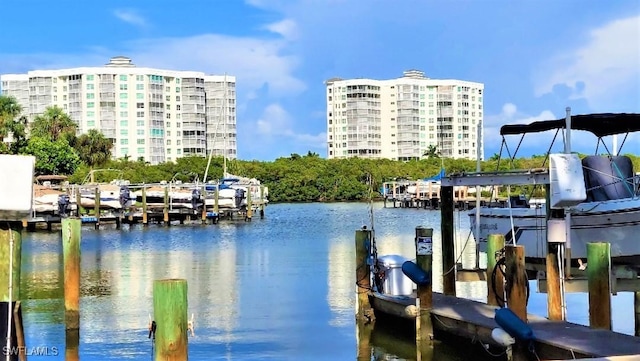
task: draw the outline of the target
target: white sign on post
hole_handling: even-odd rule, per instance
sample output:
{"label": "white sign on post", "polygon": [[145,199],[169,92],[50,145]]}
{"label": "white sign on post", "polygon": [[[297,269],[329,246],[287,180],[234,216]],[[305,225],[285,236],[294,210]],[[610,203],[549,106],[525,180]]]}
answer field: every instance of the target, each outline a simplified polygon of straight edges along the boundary
{"label": "white sign on post", "polygon": [[29,216],[32,209],[35,157],[31,156],[15,155],[0,155],[0,167],[6,174],[0,178],[0,220],[7,221],[18,221]]}
{"label": "white sign on post", "polygon": [[433,255],[432,237],[418,237],[416,247],[417,251],[417,255]]}

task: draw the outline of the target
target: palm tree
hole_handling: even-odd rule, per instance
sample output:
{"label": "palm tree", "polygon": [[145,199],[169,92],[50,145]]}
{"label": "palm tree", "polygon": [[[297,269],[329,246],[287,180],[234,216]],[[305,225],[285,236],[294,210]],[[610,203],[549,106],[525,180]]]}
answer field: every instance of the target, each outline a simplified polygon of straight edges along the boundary
{"label": "palm tree", "polygon": [[68,141],[70,145],[74,145],[77,127],[76,123],[60,108],[56,106],[46,108],[43,114],[37,116],[31,125],[30,130],[30,136],[47,138],[52,141],[56,141],[59,139],[64,139]]}
{"label": "palm tree", "polygon": [[113,145],[110,139],[106,138],[102,133],[95,129],[91,129],[89,132],[78,137],[76,141],[75,148],[83,162],[91,168],[104,165],[111,157],[112,153],[111,153]]}
{"label": "palm tree", "polygon": [[10,96],[0,95],[0,142],[4,141],[4,139],[7,135],[17,118],[20,114],[22,112],[22,108],[15,97]]}
{"label": "palm tree", "polygon": [[429,145],[427,151],[422,155],[428,158],[438,158],[440,157],[440,153],[435,145]]}

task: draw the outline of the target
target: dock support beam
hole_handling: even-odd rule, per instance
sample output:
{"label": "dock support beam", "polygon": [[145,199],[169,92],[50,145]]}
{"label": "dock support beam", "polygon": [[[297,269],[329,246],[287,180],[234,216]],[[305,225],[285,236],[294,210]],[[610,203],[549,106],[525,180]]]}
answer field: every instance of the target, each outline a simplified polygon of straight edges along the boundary
{"label": "dock support beam", "polygon": [[154,280],[153,292],[154,321],[156,322],[155,341],[155,361],[186,361],[188,358],[188,318],[187,281],[183,279]]}
{"label": "dock support beam", "polygon": [[356,276],[357,294],[358,310],[356,316],[357,319],[362,320],[371,317],[371,306],[369,300],[369,293],[371,289],[371,280],[369,260],[370,255],[369,251],[371,247],[371,242],[373,234],[372,230],[363,229],[361,230],[357,230],[355,236],[355,252]]}
{"label": "dock support beam", "polygon": [[589,299],[589,323],[591,328],[611,330],[612,325],[611,320],[611,270],[610,247],[610,243],[602,243],[587,243],[587,268]]}
{"label": "dock support beam", "polygon": [[147,226],[148,224],[148,210],[146,194],[146,185],[143,185],[142,190],[142,220],[143,226]]}
{"label": "dock support beam", "polygon": [[454,240],[454,209],[453,186],[441,186],[441,231],[442,253],[443,281],[443,292],[445,295],[456,296],[456,291],[455,249]]}
{"label": "dock support beam", "polygon": [[[431,311],[433,307],[432,282],[423,285],[418,284],[417,289],[417,297],[419,301],[419,312],[416,325],[417,329],[416,333],[418,344],[418,348],[421,349],[421,346],[432,345],[433,336],[434,336],[432,320],[431,319]],[[433,249],[432,244],[433,229],[430,228],[416,227],[415,232],[416,258],[416,263],[422,270],[431,275],[432,273],[432,260]]]}
{"label": "dock support beam", "polygon": [[97,231],[100,227],[100,191],[98,186],[97,185],[94,191],[94,198],[95,196],[94,203],[94,211],[96,219],[96,222],[94,226]]}
{"label": "dock support beam", "polygon": [[636,337],[640,337],[640,292],[634,292],[634,306],[635,326],[635,335]]}
{"label": "dock support beam", "polygon": [[487,255],[487,295],[487,304],[493,306],[504,306],[504,277],[501,269],[495,269],[497,265],[497,253],[504,249],[505,243],[505,236],[501,234],[491,234],[488,236]]}

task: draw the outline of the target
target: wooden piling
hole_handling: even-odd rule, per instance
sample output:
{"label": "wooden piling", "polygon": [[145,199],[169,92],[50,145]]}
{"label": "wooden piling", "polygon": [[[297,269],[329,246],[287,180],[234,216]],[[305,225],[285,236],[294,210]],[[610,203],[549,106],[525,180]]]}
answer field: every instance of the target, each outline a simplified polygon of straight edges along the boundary
{"label": "wooden piling", "polygon": [[525,322],[528,322],[527,315],[528,281],[525,268],[525,251],[524,246],[518,245],[505,245],[505,260],[506,270],[505,274],[506,282],[505,288],[507,305],[513,312]]}
{"label": "wooden piling", "polygon": [[147,226],[148,224],[148,208],[146,196],[146,185],[143,185],[142,192],[142,220],[143,226]]}
{"label": "wooden piling", "polygon": [[587,269],[589,300],[589,322],[591,328],[611,330],[611,270],[610,247],[610,243],[597,242],[599,243],[587,243]]}
{"label": "wooden piling", "polygon": [[505,236],[501,234],[491,234],[488,236],[487,251],[487,297],[487,304],[494,306],[502,306],[504,302],[504,275],[500,269],[495,269],[497,265],[496,253],[504,249],[505,243]]}
{"label": "wooden piling", "polygon": [[100,226],[100,191],[98,186],[96,186],[94,193],[95,200],[94,201],[94,212],[96,219],[95,226],[94,226],[96,230],[98,230]]}
{"label": "wooden piling", "polygon": [[259,209],[261,219],[264,219],[265,209],[265,203],[264,190],[264,186],[260,186],[260,211]]}
{"label": "wooden piling", "polygon": [[640,292],[635,291],[637,292],[634,292],[634,306],[635,326],[635,335],[636,337],[640,337]]}
{"label": "wooden piling", "polygon": [[65,335],[65,361],[80,361],[79,354],[79,330],[66,330]]}
{"label": "wooden piling", "polygon": [[164,198],[163,217],[163,221],[164,225],[168,226],[170,224],[169,219],[169,185],[165,185],[164,192]]}
{"label": "wooden piling", "polygon": [[[430,281],[427,285],[417,285],[417,298],[419,301],[419,313],[416,325],[417,329],[416,336],[418,343],[418,348],[422,344],[432,344],[433,338],[433,326],[431,316],[431,311],[433,307],[432,284]],[[433,229],[430,228],[416,227],[415,232],[416,260],[416,264],[427,273],[432,274],[433,236]]]}
{"label": "wooden piling", "polygon": [[219,214],[219,183],[216,183],[216,189],[214,197],[214,212],[217,214]]}
{"label": "wooden piling", "polygon": [[186,361],[188,358],[188,342],[187,338],[188,322],[188,315],[187,317],[188,306],[187,293],[188,295],[187,281],[183,279],[154,280],[153,291],[154,322],[156,322],[155,343],[155,361]]}
{"label": "wooden piling", "polygon": [[558,260],[558,244],[548,244],[548,252],[546,258],[546,270],[547,292],[547,298],[548,318],[549,320],[558,321],[564,320],[564,314],[562,308],[562,292],[560,282],[559,270],[561,266]]}
{"label": "wooden piling", "polygon": [[[3,322],[0,322],[0,337],[3,339],[3,348],[8,334],[11,335],[11,346],[17,350],[18,342],[16,332],[17,328],[21,328],[20,319],[14,318],[12,312],[20,299],[21,259],[21,233],[17,230],[17,226],[13,227],[6,224],[0,225],[0,302],[0,317]],[[7,326],[8,318],[7,320],[8,311],[12,313],[12,319],[10,331]],[[11,361],[18,361],[18,353],[11,353]]]}
{"label": "wooden piling", "polygon": [[65,321],[66,329],[71,330],[79,329],[79,321],[80,279],[80,262],[81,224],[81,220],[77,218],[66,218],[61,220],[62,232],[62,240],[64,272],[64,293],[65,315]]}
{"label": "wooden piling", "polygon": [[203,198],[202,201],[203,201],[202,205],[201,218],[201,223],[206,225],[207,221],[207,207],[206,203],[207,195],[206,185],[203,185],[202,188],[201,194]]}
{"label": "wooden piling", "polygon": [[251,221],[253,211],[252,208],[252,193],[251,186],[250,184],[247,188],[247,205],[246,216],[246,220]]}
{"label": "wooden piling", "polygon": [[441,231],[442,253],[443,281],[443,293],[446,295],[456,296],[456,292],[455,283],[456,279],[455,268],[455,256],[454,233],[454,211],[453,186],[441,186]]}
{"label": "wooden piling", "polygon": [[371,307],[368,295],[371,288],[369,258],[369,250],[371,246],[371,238],[373,234],[372,230],[361,229],[363,230],[357,230],[355,236],[355,253],[356,275],[358,310],[355,318],[362,320],[367,318],[371,311]]}
{"label": "wooden piling", "polygon": [[79,217],[87,211],[82,207],[81,202],[81,191],[79,186],[78,185],[75,189],[76,207],[76,215]]}
{"label": "wooden piling", "polygon": [[356,361],[371,361],[372,351],[371,340],[371,336],[374,325],[365,323],[363,320],[358,320],[356,323],[356,327],[357,339],[358,343]]}

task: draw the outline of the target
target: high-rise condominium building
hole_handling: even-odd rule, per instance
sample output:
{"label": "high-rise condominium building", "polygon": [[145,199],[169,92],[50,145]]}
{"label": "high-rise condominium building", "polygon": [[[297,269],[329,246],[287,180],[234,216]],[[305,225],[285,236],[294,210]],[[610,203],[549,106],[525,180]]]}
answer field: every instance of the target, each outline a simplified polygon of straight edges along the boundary
{"label": "high-rise condominium building", "polygon": [[106,66],[51,70],[36,70],[23,74],[0,75],[2,94],[15,97],[23,108],[23,114],[31,121],[49,106],[59,106],[77,123],[79,135],[96,128],[114,143],[112,152],[115,158],[129,157],[133,160],[143,158],[153,164],[169,161],[188,155],[224,155],[230,159],[236,159],[237,149],[235,76],[207,75],[201,72],[154,69],[135,66],[128,57],[113,57]]}
{"label": "high-rise condominium building", "polygon": [[428,79],[421,71],[412,70],[404,72],[404,77],[388,80],[356,79],[331,79],[326,82],[328,158],[360,157],[365,158],[385,158],[403,161],[424,158],[429,151],[435,150],[440,157],[477,159],[478,153],[483,160],[483,84],[469,81]]}

